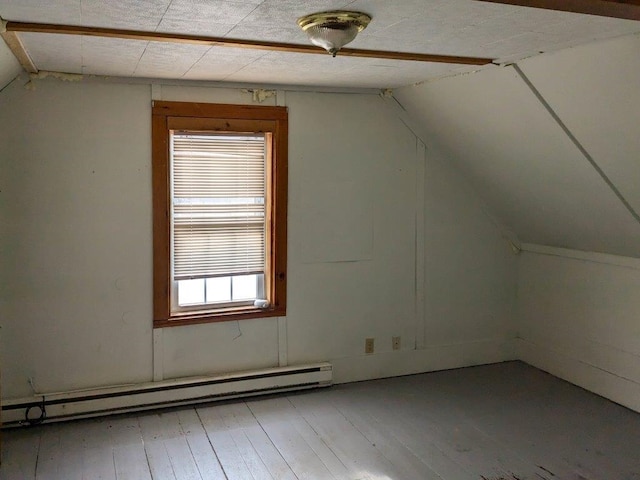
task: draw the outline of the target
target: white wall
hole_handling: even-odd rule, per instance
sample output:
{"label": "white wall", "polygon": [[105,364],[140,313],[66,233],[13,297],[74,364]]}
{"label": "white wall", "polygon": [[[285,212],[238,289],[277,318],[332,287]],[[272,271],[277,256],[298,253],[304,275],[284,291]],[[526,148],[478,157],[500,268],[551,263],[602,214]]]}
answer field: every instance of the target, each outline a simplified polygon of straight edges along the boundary
{"label": "white wall", "polygon": [[[426,176],[426,223],[425,227],[426,285],[426,314],[425,343],[430,346],[441,342],[453,344],[480,341],[495,342],[504,339],[504,331],[508,332],[509,339],[513,334],[514,303],[516,276],[514,267],[517,261],[509,240],[510,234],[504,227],[496,223],[470,186],[449,164],[446,158],[432,150],[427,163]],[[502,348],[508,349],[510,344],[503,344]],[[471,355],[471,348],[465,351]]]}
{"label": "white wall", "polygon": [[578,140],[597,162],[600,167],[637,213],[640,212],[640,191],[637,180],[640,176],[640,164],[637,160],[640,152],[640,136],[638,132],[640,113],[640,92],[638,88],[640,81],[640,33],[560,51],[552,55],[530,58],[520,64],[524,72]]}
{"label": "white wall", "polygon": [[[517,329],[517,357],[572,382],[640,411],[640,272],[640,223],[636,215],[640,212],[640,162],[640,137],[638,130],[640,103],[640,35],[631,35],[537,56],[517,63],[524,77],[513,66],[488,68],[478,72],[407,87],[395,94],[413,121],[417,131],[444,152],[451,163],[460,168],[500,220],[513,230],[521,242],[562,248],[527,246],[540,253],[525,252],[519,257]],[[442,292],[451,292],[457,279],[469,277],[451,272],[451,283],[442,283]],[[448,323],[440,322],[437,327],[442,332]],[[478,261],[479,251],[468,258]],[[451,247],[437,250],[452,253]],[[627,205],[614,193],[616,189]]]}
{"label": "white wall", "polygon": [[526,362],[640,412],[640,296],[640,260],[531,245],[519,257],[518,270],[518,356]]}
{"label": "white wall", "polygon": [[[536,95],[513,66],[488,68],[478,72],[407,87],[397,91],[396,96],[414,120],[420,132],[436,141],[447,155],[470,179],[475,187],[502,222],[512,228],[523,242],[635,257],[640,257],[640,191],[637,180],[640,176],[638,123],[640,108],[640,35],[633,35],[524,59],[517,64],[540,95]],[[602,172],[635,212],[634,216],[602,177]],[[548,110],[554,111],[571,134],[561,127]]]}
{"label": "white wall", "polygon": [[22,68],[4,41],[0,40],[0,91],[15,78],[19,75],[22,70]]}
{"label": "white wall", "polygon": [[150,141],[146,140],[150,131],[149,87],[51,82],[36,82],[36,90],[26,90],[19,81],[12,83],[0,96],[0,143],[3,147],[0,159],[0,210],[2,266],[0,270],[0,316],[2,324],[2,356],[3,396],[14,397],[32,393],[27,380],[32,377],[37,390],[49,392],[100,384],[122,383],[148,380],[152,365],[151,324],[148,320],[151,310],[151,266]]}
{"label": "white wall", "polygon": [[[499,231],[481,209],[475,195],[438,154],[425,148],[379,95],[280,91],[266,102],[289,106],[290,116],[288,314],[286,319],[253,320],[152,330],[151,253],[150,99],[251,103],[251,94],[221,88],[118,83],[93,80],[71,83],[50,79],[35,82],[35,90],[28,90],[16,81],[0,94],[0,202],[1,239],[0,302],[3,396],[13,398],[31,394],[30,377],[39,393],[114,384],[324,360],[333,361],[338,382],[510,359],[508,322],[512,315],[515,260]],[[364,337],[376,338],[376,354],[364,356]],[[391,351],[391,336],[402,336],[402,351]]]}

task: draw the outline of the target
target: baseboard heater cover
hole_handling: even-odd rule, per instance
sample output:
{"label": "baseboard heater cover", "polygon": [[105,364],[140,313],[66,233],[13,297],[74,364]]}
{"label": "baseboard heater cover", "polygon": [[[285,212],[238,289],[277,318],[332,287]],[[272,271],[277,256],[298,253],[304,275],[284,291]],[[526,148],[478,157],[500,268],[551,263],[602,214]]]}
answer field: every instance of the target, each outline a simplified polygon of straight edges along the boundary
{"label": "baseboard heater cover", "polygon": [[305,365],[273,368],[205,377],[192,377],[163,381],[78,391],[39,395],[31,397],[2,401],[2,416],[3,426],[15,426],[60,420],[73,419],[170,407],[274,393],[331,386],[332,382],[332,365],[328,363],[318,363]]}

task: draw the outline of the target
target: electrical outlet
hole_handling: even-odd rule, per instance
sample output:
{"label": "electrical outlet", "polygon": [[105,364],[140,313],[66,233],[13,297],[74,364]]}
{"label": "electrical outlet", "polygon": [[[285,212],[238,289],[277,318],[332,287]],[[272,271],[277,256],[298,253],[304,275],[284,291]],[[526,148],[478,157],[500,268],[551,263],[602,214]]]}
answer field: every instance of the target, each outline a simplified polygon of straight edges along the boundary
{"label": "electrical outlet", "polygon": [[373,354],[374,352],[374,338],[366,338],[365,341],[365,353],[368,354]]}
{"label": "electrical outlet", "polygon": [[400,350],[401,346],[401,337],[399,336],[396,336],[392,337],[392,349],[395,350]]}

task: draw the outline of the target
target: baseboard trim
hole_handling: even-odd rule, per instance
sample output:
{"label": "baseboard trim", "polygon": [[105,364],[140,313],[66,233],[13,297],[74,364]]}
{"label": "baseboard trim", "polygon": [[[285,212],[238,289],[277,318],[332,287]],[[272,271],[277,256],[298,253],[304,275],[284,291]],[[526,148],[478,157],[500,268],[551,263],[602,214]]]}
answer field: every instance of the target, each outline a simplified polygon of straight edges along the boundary
{"label": "baseboard trim", "polygon": [[2,410],[4,424],[19,425],[40,423],[46,420],[63,420],[178,406],[289,391],[330,386],[332,382],[332,367],[328,362],[272,368],[201,377],[192,377],[122,386],[103,387],[95,389],[57,393],[3,401]]}
{"label": "baseboard trim", "polygon": [[334,383],[344,383],[422,373],[457,368],[503,362],[517,359],[513,339],[499,339],[497,340],[485,340],[454,344],[431,346],[427,345],[424,349],[396,351],[330,360],[333,366]]}
{"label": "baseboard trim", "polygon": [[553,375],[608,399],[635,411],[640,412],[640,383],[617,375],[598,366],[551,348],[523,339],[517,339],[515,343],[517,357],[522,361]]}

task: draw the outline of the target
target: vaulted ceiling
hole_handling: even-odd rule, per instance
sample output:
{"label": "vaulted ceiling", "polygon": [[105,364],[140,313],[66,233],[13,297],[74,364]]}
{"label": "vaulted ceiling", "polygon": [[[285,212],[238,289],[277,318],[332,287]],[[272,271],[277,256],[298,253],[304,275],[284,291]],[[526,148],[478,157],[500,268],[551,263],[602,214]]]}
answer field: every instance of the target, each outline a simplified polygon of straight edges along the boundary
{"label": "vaulted ceiling", "polygon": [[416,122],[416,127],[428,142],[446,151],[448,157],[467,176],[494,213],[525,242],[636,257],[640,257],[640,95],[640,35],[633,35],[573,48],[524,60],[514,65],[399,89],[394,94]]}
{"label": "vaulted ceiling", "polygon": [[[493,58],[494,64],[480,66],[299,53],[82,35],[18,32],[12,34],[34,69],[74,74],[161,78],[256,84],[306,85],[330,87],[394,88],[394,95],[406,109],[419,135],[431,146],[441,149],[469,180],[496,216],[525,242],[640,257],[640,115],[640,21],[470,0],[322,0],[311,2],[283,0],[0,0],[0,15],[5,21],[106,28],[308,45],[306,35],[296,26],[296,18],[314,11],[342,8],[364,11],[374,18],[349,48]],[[610,13],[628,8],[640,19],[640,1],[589,0],[563,1],[535,0],[523,3],[572,7],[587,5]],[[20,72],[20,65],[4,42],[0,42],[0,90]]]}
{"label": "vaulted ceiling", "polygon": [[[123,0],[106,2],[101,0],[0,0],[0,15],[5,21],[122,29],[219,37],[236,39],[308,44],[307,36],[297,27],[296,18],[312,12],[339,8],[364,11],[373,17],[371,24],[350,46],[354,48],[484,57],[503,63],[598,40],[640,31],[640,22],[635,21],[470,0],[322,0],[311,2],[287,0]],[[69,35],[22,32],[16,35],[38,70],[97,75],[187,79],[233,82],[384,88],[403,86],[447,75],[475,70],[478,66],[362,58],[336,57],[216,46],[181,44],[154,41],[108,38],[90,35]]]}

